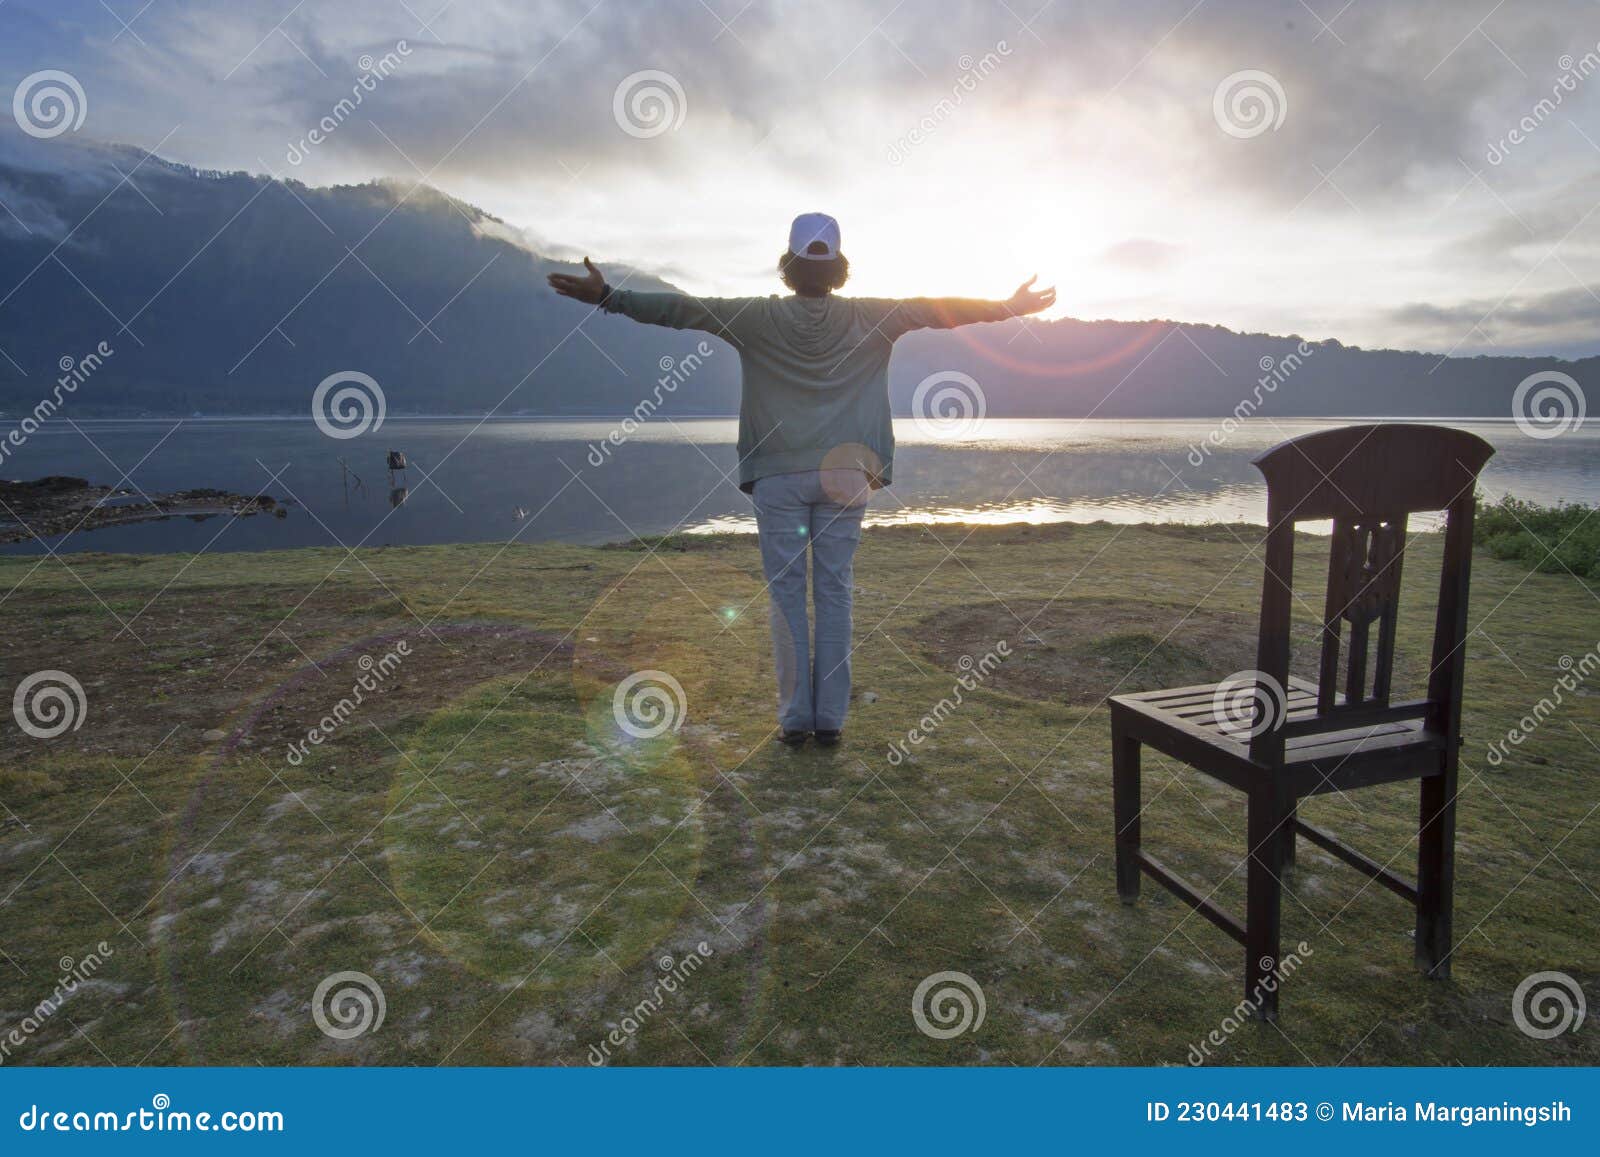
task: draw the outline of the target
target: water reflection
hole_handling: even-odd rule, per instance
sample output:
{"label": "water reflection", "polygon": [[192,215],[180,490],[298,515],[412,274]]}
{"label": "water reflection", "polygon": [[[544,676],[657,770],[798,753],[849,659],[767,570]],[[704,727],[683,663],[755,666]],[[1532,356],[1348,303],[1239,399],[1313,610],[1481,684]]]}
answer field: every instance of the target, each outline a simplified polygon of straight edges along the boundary
{"label": "water reflection", "polygon": [[345,458],[339,457],[337,461],[340,471],[341,486],[346,506],[348,507],[352,487],[358,496],[365,494],[365,486],[358,474],[353,471]]}
{"label": "water reflection", "polygon": [[[1265,523],[1265,496],[1246,486],[1232,486],[1205,493],[1159,500],[1151,496],[1130,493],[1091,500],[1069,501],[1041,498],[967,504],[941,504],[907,505],[891,490],[889,507],[870,506],[864,526],[1042,524],[1103,521],[1115,524],[1164,523]],[[708,519],[685,529],[686,534],[754,533],[753,515],[731,515]],[[1318,527],[1308,522],[1304,528],[1318,533]]]}
{"label": "water reflection", "polygon": [[[594,463],[588,451],[616,429],[615,422],[391,418],[384,432],[405,449],[361,439],[334,443],[307,420],[95,422],[39,431],[7,465],[20,478],[66,473],[108,483],[106,460],[140,463],[131,481],[148,493],[207,486],[245,493],[268,492],[292,505],[287,519],[235,519],[220,533],[179,520],[109,528],[48,540],[54,549],[121,551],[259,550],[289,547],[497,541],[598,543],[673,532],[754,531],[750,502],[736,487],[735,421],[723,419],[660,420],[646,424]],[[895,485],[874,495],[865,521],[870,525],[1083,521],[1138,522],[1264,522],[1266,495],[1250,459],[1283,439],[1342,422],[1250,422],[1208,453],[1198,453],[1217,424],[1197,421],[987,421],[976,438],[955,445],[932,441],[910,421],[899,422]],[[1530,440],[1510,422],[1462,422],[1498,448],[1483,477],[1483,490],[1540,500],[1600,502],[1600,436],[1583,429],[1546,441]],[[388,473],[395,452],[392,484],[377,491],[363,482]],[[40,543],[6,546],[13,553],[40,553]],[[409,487],[409,468],[427,482]]]}

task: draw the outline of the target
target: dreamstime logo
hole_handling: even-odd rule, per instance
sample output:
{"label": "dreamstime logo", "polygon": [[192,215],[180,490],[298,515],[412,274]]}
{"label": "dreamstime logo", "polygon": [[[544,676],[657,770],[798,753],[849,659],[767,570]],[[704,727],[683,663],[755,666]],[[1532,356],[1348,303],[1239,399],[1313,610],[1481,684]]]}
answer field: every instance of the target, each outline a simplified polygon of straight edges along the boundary
{"label": "dreamstime logo", "polygon": [[695,373],[715,351],[708,341],[701,339],[691,353],[676,359],[669,355],[660,356],[658,365],[662,373],[651,396],[642,399],[627,418],[598,443],[590,443],[587,448],[587,462],[598,468],[608,460],[613,448],[621,447],[641,425],[652,417],[664,402],[664,394],[671,394]]}
{"label": "dreamstime logo", "polygon": [[115,352],[106,341],[101,341],[89,352],[77,358],[62,354],[57,363],[61,373],[50,393],[38,401],[35,405],[0,442],[0,464],[20,449],[41,426],[61,410],[68,396],[72,395],[96,373]]}
{"label": "dreamstime logo", "polygon": [[1231,136],[1241,139],[1253,138],[1270,129],[1275,131],[1284,123],[1289,101],[1280,82],[1271,74],[1260,70],[1248,69],[1230,74],[1219,83],[1213,94],[1213,114],[1218,127]]}
{"label": "dreamstime logo", "polygon": [[1497,166],[1505,161],[1513,148],[1528,140],[1534,132],[1553,116],[1568,96],[1576,93],[1581,82],[1600,71],[1600,43],[1587,52],[1576,60],[1571,54],[1563,54],[1556,60],[1560,73],[1551,87],[1550,96],[1542,98],[1498,140],[1489,143],[1486,153],[1487,163]]}
{"label": "dreamstime logo", "polygon": [[35,72],[25,77],[15,89],[12,105],[14,117],[18,125],[26,134],[39,139],[50,139],[81,127],[87,114],[87,100],[83,88],[75,77],[63,71],[51,69]]}
{"label": "dreamstime logo", "polygon": [[1201,442],[1189,444],[1187,460],[1195,468],[1201,467],[1214,449],[1224,444],[1239,428],[1244,421],[1254,416],[1264,403],[1266,396],[1274,394],[1315,352],[1315,348],[1301,339],[1295,348],[1281,357],[1261,356],[1257,364],[1262,373],[1250,395],[1240,399],[1229,416]]}
{"label": "dreamstime logo", "polygon": [[652,739],[682,727],[687,709],[685,690],[671,674],[658,670],[643,670],[630,675],[617,686],[613,698],[613,713],[618,726],[627,734],[637,739]]}
{"label": "dreamstime logo", "polygon": [[299,166],[315,147],[327,140],[364,102],[365,96],[375,91],[379,83],[398,69],[404,58],[408,58],[412,51],[407,41],[403,39],[396,42],[395,49],[376,59],[370,54],[363,54],[357,61],[360,75],[352,86],[349,97],[342,97],[301,140],[289,144],[285,157],[291,165]]}
{"label": "dreamstime logo", "polygon": [[916,987],[911,1004],[912,1017],[919,1030],[933,1039],[947,1040],[981,1028],[986,1015],[986,1001],[981,987],[973,977],[961,971],[943,971],[928,976]]}
{"label": "dreamstime logo", "polygon": [[[365,373],[347,370],[328,375],[315,389],[311,407],[314,420],[320,431],[331,438],[347,440],[381,428],[386,412],[386,398],[378,382]],[[337,386],[344,386],[329,398],[329,394]]]}
{"label": "dreamstime logo", "polygon": [[1553,685],[1549,694],[1543,697],[1508,730],[1504,739],[1490,742],[1486,761],[1497,768],[1510,756],[1512,747],[1519,747],[1566,704],[1564,692],[1571,694],[1583,693],[1584,684],[1600,667],[1600,643],[1575,661],[1570,655],[1562,655],[1556,663],[1562,672]]}
{"label": "dreamstime logo", "polygon": [[1586,999],[1581,985],[1570,975],[1556,970],[1533,973],[1522,980],[1512,996],[1512,1017],[1518,1028],[1530,1038],[1545,1040],[1580,1029],[1586,1016]]}
{"label": "dreamstime logo", "polygon": [[944,122],[953,116],[968,96],[975,92],[980,82],[997,71],[1001,64],[1013,51],[1005,39],[997,42],[994,50],[975,60],[971,54],[962,54],[957,62],[960,73],[950,90],[950,96],[940,98],[922,118],[891,145],[887,156],[891,164],[898,165],[904,162],[912,149],[928,140]]}
{"label": "dreamstime logo", "polygon": [[114,955],[114,947],[102,940],[96,947],[77,960],[70,956],[62,956],[58,963],[60,975],[53,992],[28,1011],[0,1040],[0,1065],[10,1059],[13,1050],[21,1048],[26,1041],[39,1031],[81,986],[90,983],[107,959]]}
{"label": "dreamstime logo", "polygon": [[285,758],[291,765],[299,766],[309,754],[312,746],[319,746],[330,738],[356,711],[365,701],[366,694],[378,691],[385,680],[391,676],[411,653],[408,640],[400,639],[394,648],[375,661],[370,654],[362,654],[356,662],[360,672],[347,695],[339,700],[328,713],[306,732],[304,739],[290,741]]}
{"label": "dreamstime logo", "polygon": [[630,74],[618,84],[613,97],[613,115],[618,126],[631,136],[641,139],[653,138],[682,127],[687,111],[686,93],[677,78],[664,71],[648,69]]}
{"label": "dreamstime logo", "polygon": [[928,436],[940,440],[955,440],[975,434],[986,414],[986,399],[980,384],[968,374],[948,369],[928,375],[917,385],[912,398],[912,414],[917,428]]}
{"label": "dreamstime logo", "polygon": [[706,941],[700,941],[696,948],[676,960],[670,955],[663,955],[657,962],[662,975],[656,980],[650,992],[624,1014],[603,1040],[590,1046],[587,1057],[591,1066],[600,1067],[611,1057],[614,1048],[621,1048],[645,1026],[664,1006],[666,996],[677,994],[715,952]]}
{"label": "dreamstime logo", "polygon": [[1281,726],[1287,714],[1287,695],[1282,685],[1272,676],[1257,670],[1248,670],[1235,673],[1218,685],[1213,695],[1212,710],[1224,733],[1234,737],[1254,737]]}
{"label": "dreamstime logo", "polygon": [[273,1110],[227,1110],[219,1113],[173,1109],[171,1096],[157,1092],[150,1098],[150,1107],[124,1111],[105,1109],[102,1104],[91,1109],[51,1111],[32,1104],[18,1116],[18,1126],[24,1133],[59,1134],[148,1133],[162,1134],[219,1133],[284,1133],[286,1125],[283,1112]]}
{"label": "dreamstime logo", "polygon": [[13,697],[13,715],[22,730],[33,738],[47,739],[81,728],[86,714],[86,697],[82,685],[69,673],[54,669],[38,671],[28,676],[18,684]]}
{"label": "dreamstime logo", "polygon": [[327,976],[317,986],[312,997],[312,1016],[317,1026],[325,1035],[338,1040],[348,1040],[380,1029],[386,1016],[386,999],[381,986],[370,975],[357,971],[341,971]]}
{"label": "dreamstime logo", "polygon": [[911,755],[911,746],[921,746],[965,701],[964,692],[974,692],[1012,653],[1008,640],[998,640],[995,647],[976,660],[969,655],[962,655],[957,664],[960,671],[949,696],[945,696],[906,733],[906,739],[892,742],[887,754],[887,761],[893,766],[898,766]]}
{"label": "dreamstime logo", "polygon": [[1259,962],[1262,977],[1256,981],[1245,998],[1226,1015],[1217,1027],[1199,1041],[1190,1045],[1187,1058],[1191,1066],[1199,1066],[1225,1045],[1234,1033],[1257,1015],[1265,1004],[1268,995],[1277,992],[1285,982],[1303,966],[1306,958],[1314,954],[1312,947],[1306,941],[1300,941],[1294,950],[1276,962],[1269,956],[1262,957]]}
{"label": "dreamstime logo", "polygon": [[1572,376],[1558,371],[1550,370],[1528,375],[1515,389],[1512,400],[1512,415],[1519,429],[1528,436],[1538,439],[1550,439],[1581,427],[1586,414],[1586,401],[1583,389]]}

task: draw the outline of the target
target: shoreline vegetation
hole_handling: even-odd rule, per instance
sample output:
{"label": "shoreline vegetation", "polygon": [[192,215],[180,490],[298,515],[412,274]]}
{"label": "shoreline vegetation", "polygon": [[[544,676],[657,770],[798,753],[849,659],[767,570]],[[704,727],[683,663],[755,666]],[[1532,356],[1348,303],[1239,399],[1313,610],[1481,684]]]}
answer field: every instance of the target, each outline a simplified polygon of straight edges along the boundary
{"label": "shoreline vegetation", "polygon": [[[609,1064],[1184,1064],[1239,1004],[1237,946],[1158,889],[1133,908],[1118,903],[1112,876],[1108,692],[1224,678],[1252,665],[1261,577],[1260,527],[1094,524],[870,528],[857,559],[855,694],[844,747],[793,751],[772,742],[772,671],[759,560],[744,537],[702,536],[601,547],[524,543],[224,554],[0,557],[9,673],[66,673],[83,691],[73,722],[51,737],[0,731],[0,910],[14,967],[0,969],[0,1029],[47,997],[59,961],[105,941],[116,953],[7,1059],[14,1064],[188,1063],[587,1064],[667,968],[706,944],[705,963],[606,1059]],[[1284,935],[1315,950],[1290,981],[1281,1030],[1244,1024],[1207,1064],[1597,1064],[1600,1036],[1580,1032],[1539,1041],[1517,1029],[1511,995],[1529,974],[1553,969],[1595,983],[1592,896],[1582,882],[1600,874],[1600,831],[1591,822],[1600,698],[1580,686],[1530,730],[1519,723],[1596,641],[1594,596],[1583,580],[1492,553],[1514,511],[1487,508],[1474,570],[1466,687],[1454,979],[1431,984],[1413,971],[1410,907],[1305,843],[1286,883]],[[1237,795],[1154,755],[1146,764],[1145,842],[1235,912],[1244,905],[1244,819]],[[1415,858],[1416,791],[1399,787],[1308,799],[1301,813],[1383,862]],[[1396,695],[1425,680],[1441,536],[1414,537],[1404,567]],[[318,1030],[308,1004],[323,978],[355,970],[381,985],[388,1013],[381,1030],[338,1041]],[[920,1032],[910,1009],[919,983],[949,971],[972,978],[988,1009],[981,1027],[947,1040]],[[1327,540],[1305,535],[1299,551],[1295,670],[1313,668]],[[643,672],[672,676],[671,724],[642,738],[618,728],[618,690]],[[954,680],[988,654],[987,675],[943,713]],[[1551,548],[1581,515],[1528,532]],[[405,641],[386,678],[361,678]]]}
{"label": "shoreline vegetation", "polygon": [[[55,475],[24,481],[0,480],[0,545],[27,542],[57,534],[82,533],[104,527],[181,517],[200,520],[221,515],[244,517],[266,513],[282,519],[294,503],[264,494],[248,496],[210,488],[191,489],[151,495],[135,489],[100,486],[82,478]],[[1473,541],[1496,559],[1519,561],[1542,574],[1568,573],[1578,578],[1600,577],[1600,521],[1592,517],[1600,508],[1580,503],[1541,504],[1506,494],[1494,500],[1479,492]],[[704,531],[689,535],[649,536],[603,544],[602,549],[669,543],[684,537],[706,538]],[[963,523],[941,523],[948,530],[959,530]],[[1213,525],[1174,523],[1175,527]]]}
{"label": "shoreline vegetation", "polygon": [[285,518],[289,503],[266,494],[243,495],[212,488],[199,488],[150,494],[137,488],[96,485],[80,477],[55,475],[24,481],[0,481],[0,544],[30,542],[52,536],[87,532],[99,528],[182,517],[200,521],[217,516],[246,517],[261,514]]}
{"label": "shoreline vegetation", "polygon": [[1600,508],[1579,503],[1543,505],[1507,495],[1491,503],[1480,495],[1474,530],[1474,541],[1496,559],[1518,561],[1543,574],[1569,574],[1578,578],[1600,578],[1600,520],[1593,517]]}

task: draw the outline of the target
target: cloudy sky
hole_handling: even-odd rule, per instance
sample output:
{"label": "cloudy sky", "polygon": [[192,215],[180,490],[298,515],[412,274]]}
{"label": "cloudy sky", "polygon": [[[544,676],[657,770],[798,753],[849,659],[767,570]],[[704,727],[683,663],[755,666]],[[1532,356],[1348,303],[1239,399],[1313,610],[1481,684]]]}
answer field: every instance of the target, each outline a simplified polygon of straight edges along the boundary
{"label": "cloudy sky", "polygon": [[1593,0],[1129,0],[1096,4],[1054,0],[300,0],[0,0],[0,83],[8,94],[41,69],[70,73],[85,94],[84,137],[135,144],[198,167],[263,171],[316,184],[419,178],[500,216],[543,252],[633,261],[700,293],[768,292],[790,216],[816,208],[841,217],[856,293],[1004,295],[1032,271],[1060,286],[1057,316],[1179,319],[1353,342],[1459,352],[1600,353],[1600,4]]}

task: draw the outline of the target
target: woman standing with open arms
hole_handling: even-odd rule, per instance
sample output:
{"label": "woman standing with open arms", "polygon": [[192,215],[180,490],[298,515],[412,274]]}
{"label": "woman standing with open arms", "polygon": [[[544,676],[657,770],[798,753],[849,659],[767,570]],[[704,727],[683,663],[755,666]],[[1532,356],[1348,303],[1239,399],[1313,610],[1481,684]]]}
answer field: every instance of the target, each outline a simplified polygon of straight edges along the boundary
{"label": "woman standing with open arms", "polygon": [[[614,290],[586,257],[586,276],[551,274],[548,281],[557,293],[645,323],[710,332],[729,342],[741,357],[742,385],[738,444],[740,488],[753,496],[769,602],[778,691],[779,741],[797,747],[812,733],[821,745],[835,746],[842,736],[850,692],[853,560],[870,491],[890,483],[894,443],[887,383],[892,343],[906,331],[1003,320],[1037,312],[1054,304],[1055,289],[1034,290],[1032,277],[1007,302],[952,298],[881,299],[837,297],[849,274],[836,220],[811,212],[795,219],[777,271],[792,295],[742,298],[698,298],[691,295]],[[807,544],[810,548],[815,625],[814,644],[807,614]]]}

